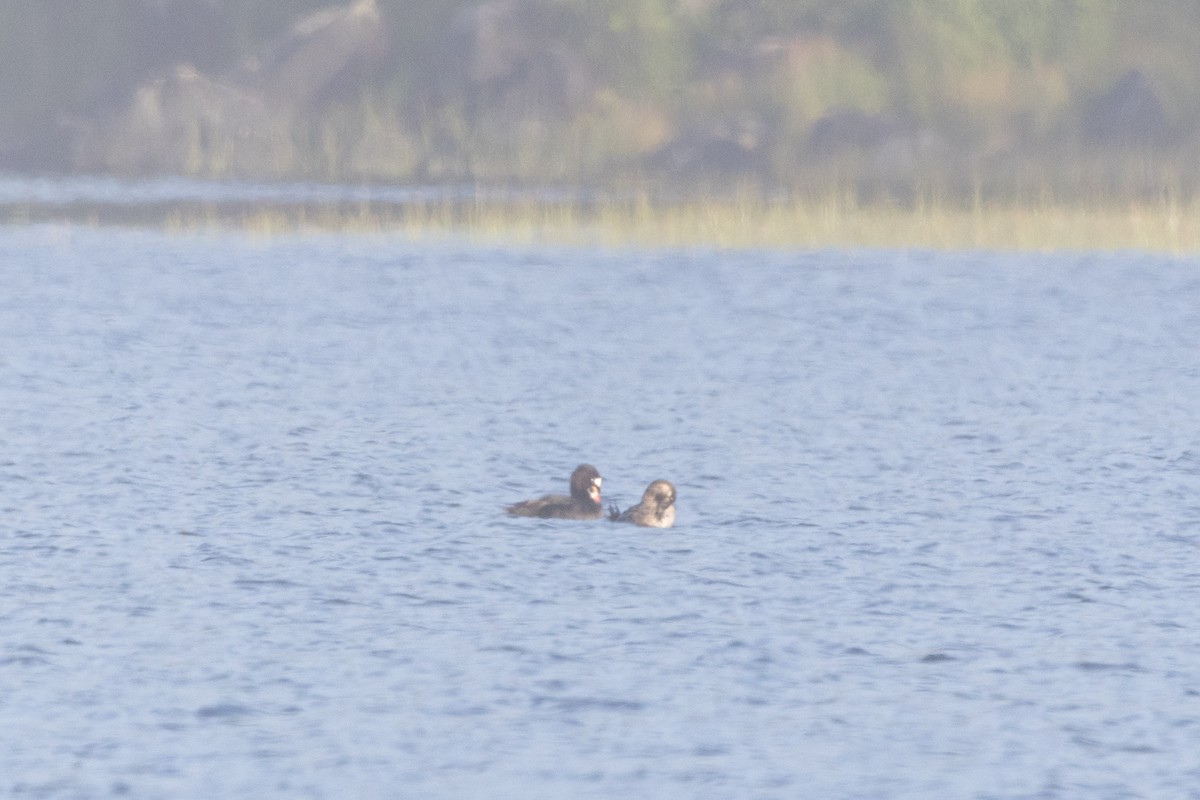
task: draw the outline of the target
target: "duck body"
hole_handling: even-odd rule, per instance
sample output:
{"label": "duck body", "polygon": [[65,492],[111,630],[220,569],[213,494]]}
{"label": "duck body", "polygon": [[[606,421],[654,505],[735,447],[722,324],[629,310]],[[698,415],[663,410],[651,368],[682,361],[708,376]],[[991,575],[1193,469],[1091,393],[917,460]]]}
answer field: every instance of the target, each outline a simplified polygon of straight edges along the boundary
{"label": "duck body", "polygon": [[572,473],[570,481],[570,496],[551,494],[513,504],[505,508],[508,514],[514,516],[584,520],[600,518],[603,514],[600,490],[602,479],[595,467],[589,464],[581,464]]}
{"label": "duck body", "polygon": [[669,528],[673,526],[676,514],[675,505],[676,492],[674,486],[666,480],[655,480],[647,487],[639,504],[631,507],[622,512],[615,506],[610,507],[609,519],[612,521],[629,523],[644,527]]}

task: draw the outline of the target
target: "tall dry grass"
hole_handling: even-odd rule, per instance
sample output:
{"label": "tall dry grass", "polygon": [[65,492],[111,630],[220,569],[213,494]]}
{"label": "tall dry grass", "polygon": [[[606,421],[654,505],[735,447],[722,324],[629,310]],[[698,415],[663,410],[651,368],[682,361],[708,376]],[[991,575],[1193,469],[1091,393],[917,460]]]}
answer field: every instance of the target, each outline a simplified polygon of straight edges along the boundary
{"label": "tall dry grass", "polygon": [[1179,254],[1200,253],[1200,203],[1175,201],[1011,204],[979,202],[969,207],[931,201],[904,207],[880,203],[860,204],[836,194],[820,199],[765,199],[747,195],[725,200],[652,202],[646,197],[583,203],[527,200],[503,201],[434,202],[387,206],[363,203],[350,207],[256,208],[230,214],[211,209],[170,213],[166,226],[175,231],[234,227],[259,235],[309,230],[399,234],[415,239],[454,237],[517,245],[540,244],[618,247],[686,247],[808,249],[845,247],[1025,251],[1133,250]]}

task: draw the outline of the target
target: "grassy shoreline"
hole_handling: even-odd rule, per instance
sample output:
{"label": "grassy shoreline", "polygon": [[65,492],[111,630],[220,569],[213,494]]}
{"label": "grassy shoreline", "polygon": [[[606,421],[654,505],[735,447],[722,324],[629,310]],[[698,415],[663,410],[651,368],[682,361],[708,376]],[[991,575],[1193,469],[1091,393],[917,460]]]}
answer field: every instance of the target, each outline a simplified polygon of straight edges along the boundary
{"label": "grassy shoreline", "polygon": [[439,200],[398,203],[219,203],[179,202],[146,205],[94,204],[62,206],[11,205],[0,209],[0,219],[10,224],[47,222],[160,228],[170,232],[237,231],[266,237],[307,231],[403,235],[415,239],[462,237],[489,243],[661,248],[706,247],[737,249],[910,248],[914,249],[1032,251],[1129,250],[1178,254],[1200,254],[1200,201],[1176,201],[1067,203],[1048,201],[1026,204],[976,203],[970,207],[933,201],[904,207],[882,203],[860,204],[841,198],[778,200],[744,197],[663,202],[640,198],[629,200]]}

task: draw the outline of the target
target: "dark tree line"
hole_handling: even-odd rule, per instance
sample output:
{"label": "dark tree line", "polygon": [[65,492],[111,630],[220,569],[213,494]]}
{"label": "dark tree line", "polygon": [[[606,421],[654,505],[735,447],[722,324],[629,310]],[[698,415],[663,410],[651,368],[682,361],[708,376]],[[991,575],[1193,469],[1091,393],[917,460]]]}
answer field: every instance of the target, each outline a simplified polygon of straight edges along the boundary
{"label": "dark tree line", "polygon": [[1155,0],[1135,4],[1108,0],[576,0],[362,0],[333,8],[318,0],[13,0],[0,6],[0,168],[349,180],[553,182],[674,181],[724,183],[734,179],[783,188],[836,181],[880,187],[929,183],[988,185],[1041,180],[1097,190],[1153,189],[1164,181],[1190,187],[1200,152],[1200,4]]}

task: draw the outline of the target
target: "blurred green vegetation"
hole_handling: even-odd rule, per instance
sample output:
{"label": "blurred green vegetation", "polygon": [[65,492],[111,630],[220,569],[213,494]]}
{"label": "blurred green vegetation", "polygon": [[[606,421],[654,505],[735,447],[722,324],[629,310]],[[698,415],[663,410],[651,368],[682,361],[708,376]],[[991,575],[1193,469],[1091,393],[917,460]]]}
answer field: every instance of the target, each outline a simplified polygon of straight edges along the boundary
{"label": "blurred green vegetation", "polygon": [[[827,192],[830,186],[892,200],[940,194],[959,196],[1153,196],[1166,192],[1191,195],[1200,177],[1200,3],[1154,0],[665,0],[376,0],[385,47],[329,96],[277,115],[285,142],[268,141],[271,158],[239,157],[235,122],[225,134],[197,113],[186,156],[139,163],[136,169],[212,176],[432,182],[572,183],[611,186],[757,186],[770,190]],[[237,83],[239,66],[264,52],[298,20],[328,4],[315,0],[12,0],[0,6],[0,154],[8,168],[21,168],[33,142],[43,147],[32,168],[129,171],[103,149],[103,125],[129,107],[138,88],[184,63],[214,81]],[[70,120],[91,120],[96,155],[81,166]],[[44,144],[56,136],[65,137],[57,150]]]}

